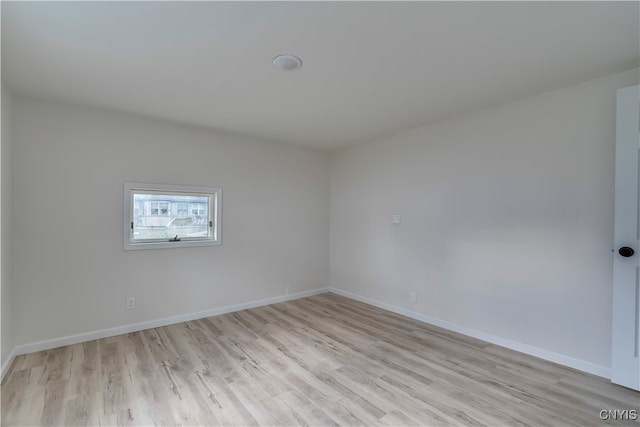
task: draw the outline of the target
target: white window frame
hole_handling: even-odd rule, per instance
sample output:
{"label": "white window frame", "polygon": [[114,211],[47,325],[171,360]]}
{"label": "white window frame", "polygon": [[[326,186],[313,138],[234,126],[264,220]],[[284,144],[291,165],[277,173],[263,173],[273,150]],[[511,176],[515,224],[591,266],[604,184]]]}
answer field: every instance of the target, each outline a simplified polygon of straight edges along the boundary
{"label": "white window frame", "polygon": [[[222,189],[218,187],[210,187],[177,185],[125,182],[124,187],[124,250],[132,250],[211,246],[222,245],[221,235]],[[211,228],[210,236],[205,237],[182,238],[178,240],[166,239],[156,239],[137,241],[133,240],[134,205],[133,201],[135,193],[177,195],[186,195],[207,196],[209,200],[208,218],[207,222]]]}

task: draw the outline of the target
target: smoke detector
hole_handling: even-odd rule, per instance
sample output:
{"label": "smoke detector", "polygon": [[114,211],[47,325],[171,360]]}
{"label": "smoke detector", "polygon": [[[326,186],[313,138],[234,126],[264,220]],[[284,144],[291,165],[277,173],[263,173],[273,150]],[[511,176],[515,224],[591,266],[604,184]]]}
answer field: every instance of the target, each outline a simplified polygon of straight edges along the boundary
{"label": "smoke detector", "polygon": [[299,69],[302,65],[302,60],[295,55],[287,54],[282,54],[273,58],[273,63],[274,67],[284,71],[290,71]]}

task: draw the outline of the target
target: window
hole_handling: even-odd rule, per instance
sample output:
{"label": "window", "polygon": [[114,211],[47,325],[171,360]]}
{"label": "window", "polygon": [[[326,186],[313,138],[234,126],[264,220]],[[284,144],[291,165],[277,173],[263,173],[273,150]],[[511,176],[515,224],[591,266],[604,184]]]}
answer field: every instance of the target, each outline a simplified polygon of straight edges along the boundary
{"label": "window", "polygon": [[177,203],[177,216],[180,217],[187,217],[188,215],[188,203]]}
{"label": "window", "polygon": [[[150,214],[153,216],[169,216],[169,206],[170,202],[166,201],[167,202],[160,202],[152,201],[149,202],[150,206]],[[144,200],[138,195],[138,199],[134,198],[134,203]]]}
{"label": "window", "polygon": [[125,183],[124,194],[125,209],[124,216],[124,250],[221,245],[221,208],[222,190],[218,188],[133,183]]}
{"label": "window", "polygon": [[205,215],[205,205],[201,204],[191,204],[191,211],[192,215],[196,216],[200,216]]}

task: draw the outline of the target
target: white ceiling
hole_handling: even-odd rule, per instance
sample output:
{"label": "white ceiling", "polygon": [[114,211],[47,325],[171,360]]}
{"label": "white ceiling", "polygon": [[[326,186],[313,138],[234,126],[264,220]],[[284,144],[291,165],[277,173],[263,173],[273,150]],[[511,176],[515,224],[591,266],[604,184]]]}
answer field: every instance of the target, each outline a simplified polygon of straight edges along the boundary
{"label": "white ceiling", "polygon": [[[251,2],[2,2],[2,78],[12,91],[105,107],[138,114],[320,148],[334,148],[571,84],[637,66],[640,51],[638,2]],[[305,64],[299,71],[285,72],[274,69],[270,60],[281,52],[299,55]]]}

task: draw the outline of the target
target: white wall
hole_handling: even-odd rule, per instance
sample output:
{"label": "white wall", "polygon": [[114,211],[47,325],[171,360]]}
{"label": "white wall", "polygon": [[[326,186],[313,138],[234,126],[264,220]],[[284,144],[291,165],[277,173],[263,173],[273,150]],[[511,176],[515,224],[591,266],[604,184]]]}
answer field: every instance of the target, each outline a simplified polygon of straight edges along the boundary
{"label": "white wall", "polygon": [[[13,96],[12,129],[8,125],[10,109],[3,108],[2,163],[2,359],[17,345],[212,309],[284,294],[286,285],[299,292],[331,286],[374,300],[605,367],[609,366],[611,314],[615,89],[639,82],[636,69],[406,132],[334,153],[331,157],[324,153],[85,107]],[[223,245],[219,247],[137,251],[122,251],[122,185],[125,180],[224,187]],[[125,311],[125,297],[137,296],[138,310]],[[402,213],[402,225],[391,225],[391,213]],[[417,292],[418,304],[408,302],[411,291]],[[13,246],[14,276],[9,267]],[[3,107],[10,101],[3,89]],[[331,234],[329,278],[329,217]]]}
{"label": "white wall", "polygon": [[[90,108],[14,96],[14,139],[15,259],[14,315],[16,345],[191,313],[282,295],[288,285],[295,293],[328,286],[328,224],[329,154],[282,144],[255,140]],[[215,247],[123,251],[123,183],[127,181],[223,187],[223,246]],[[137,310],[127,311],[125,307],[126,296],[137,297]]]}
{"label": "white wall", "polygon": [[[638,83],[638,74],[635,69],[431,125],[334,153],[331,163],[331,203],[330,286],[431,317],[603,367],[610,366],[615,123],[615,89]],[[402,225],[391,225],[391,213],[402,214]],[[411,291],[417,292],[418,303],[410,304]]]}
{"label": "white wall", "polygon": [[2,82],[1,93],[1,110],[0,181],[0,224],[1,246],[0,250],[1,256],[0,268],[1,272],[0,278],[1,282],[0,300],[1,304],[0,351],[0,364],[3,374],[8,366],[14,346],[13,324],[13,270],[12,266],[13,260],[12,254],[13,246],[13,226],[12,222],[13,214],[13,202],[12,175],[13,171],[12,158],[12,97],[8,90]]}

